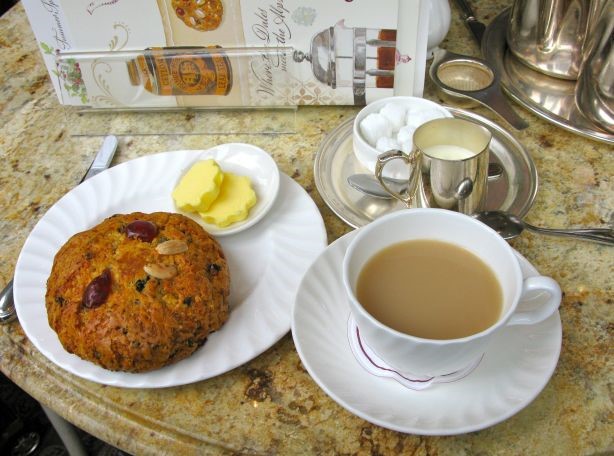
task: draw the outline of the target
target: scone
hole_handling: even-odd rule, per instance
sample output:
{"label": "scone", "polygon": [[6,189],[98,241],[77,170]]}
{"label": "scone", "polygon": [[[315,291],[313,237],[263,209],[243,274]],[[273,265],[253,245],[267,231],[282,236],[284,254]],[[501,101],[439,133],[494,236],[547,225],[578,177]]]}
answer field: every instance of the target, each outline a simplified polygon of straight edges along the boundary
{"label": "scone", "polygon": [[172,7],[177,17],[183,21],[189,27],[201,31],[209,31],[217,29],[221,23],[224,11],[222,1],[220,0],[172,0]]}
{"label": "scone", "polygon": [[46,304],[49,324],[56,332],[66,351],[113,371],[143,372],[160,368],[188,357],[204,343],[208,335],[222,326],[229,316],[228,299],[230,287],[229,269],[221,247],[202,227],[188,217],[178,214],[159,212],[150,214],[138,213],[114,215],[92,228],[71,237],[61,248],[55,257],[51,273],[47,281]]}

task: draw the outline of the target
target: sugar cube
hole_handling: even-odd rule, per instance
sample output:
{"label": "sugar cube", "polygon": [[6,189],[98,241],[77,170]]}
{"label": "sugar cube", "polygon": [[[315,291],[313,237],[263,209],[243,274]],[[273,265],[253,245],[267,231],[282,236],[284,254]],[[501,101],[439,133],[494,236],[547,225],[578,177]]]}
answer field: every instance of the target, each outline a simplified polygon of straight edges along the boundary
{"label": "sugar cube", "polygon": [[379,113],[371,113],[360,122],[360,129],[365,139],[371,146],[375,147],[379,138],[392,136],[392,127],[385,117]]}
{"label": "sugar cube", "polygon": [[389,122],[392,125],[393,131],[397,131],[405,124],[406,120],[406,116],[407,108],[403,104],[399,103],[387,103],[381,108],[380,112]]}

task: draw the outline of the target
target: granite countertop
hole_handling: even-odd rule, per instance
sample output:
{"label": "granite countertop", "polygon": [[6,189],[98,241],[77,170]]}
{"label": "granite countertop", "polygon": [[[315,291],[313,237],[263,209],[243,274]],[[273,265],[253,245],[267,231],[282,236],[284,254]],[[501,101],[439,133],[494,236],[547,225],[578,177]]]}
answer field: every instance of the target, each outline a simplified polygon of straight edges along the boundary
{"label": "granite countertop", "polygon": [[[511,243],[543,273],[557,279],[565,293],[560,309],[563,331],[563,342],[559,363],[549,383],[530,405],[506,421],[479,432],[449,437],[428,437],[404,434],[381,428],[351,414],[325,394],[310,377],[300,361],[290,334],[252,361],[216,378],[185,386],[149,390],[108,387],[80,379],[53,365],[29,342],[18,322],[0,327],[0,369],[29,394],[84,430],[126,451],[139,454],[210,453],[298,454],[303,453],[383,454],[604,454],[614,451],[613,363],[614,331],[612,278],[614,270],[614,249],[601,245],[525,233]],[[0,254],[0,286],[10,281],[20,250],[33,226],[56,201],[79,182],[101,142],[102,136],[74,136],[75,120],[59,106],[21,4],[0,18],[0,156],[4,165],[0,170]],[[539,191],[527,219],[538,226],[603,226],[614,223],[614,155],[612,147],[568,133],[516,106],[516,110],[531,124],[529,129],[515,133],[532,157],[539,172]],[[303,186],[316,203],[324,219],[329,243],[351,230],[328,209],[314,185],[312,160],[325,133],[358,111],[353,107],[301,107],[296,113],[294,134],[154,135],[122,135],[114,164],[159,151],[207,148],[222,142],[249,142],[271,152],[281,170]],[[442,46],[452,51],[478,55],[478,49],[453,8],[453,27]],[[487,23],[512,1],[487,0],[475,3],[477,16]],[[438,100],[428,82],[425,97]],[[495,117],[480,107],[476,112],[495,121]],[[180,116],[168,128],[182,128]],[[107,127],[102,118],[96,127],[102,131]]]}

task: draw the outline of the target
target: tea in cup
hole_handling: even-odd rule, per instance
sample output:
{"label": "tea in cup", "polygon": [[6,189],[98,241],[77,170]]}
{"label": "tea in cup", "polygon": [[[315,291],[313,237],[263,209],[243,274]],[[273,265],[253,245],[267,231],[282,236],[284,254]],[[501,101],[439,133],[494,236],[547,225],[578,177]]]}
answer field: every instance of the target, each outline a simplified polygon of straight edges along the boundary
{"label": "tea in cup", "polygon": [[[542,321],[557,311],[561,298],[560,286],[552,279],[544,276],[523,277],[519,263],[511,247],[493,230],[473,218],[456,212],[438,209],[407,209],[384,216],[360,229],[348,247],[343,264],[343,282],[361,339],[394,370],[410,377],[431,377],[452,374],[473,363],[487,351],[489,342],[500,331],[508,326],[534,324]],[[531,300],[531,309],[523,309],[522,302]]]}
{"label": "tea in cup", "polygon": [[[483,209],[487,198],[488,181],[489,147],[492,136],[491,132],[482,126],[464,119],[452,118],[442,118],[429,121],[417,128],[413,136],[414,149],[408,155],[396,149],[379,155],[376,165],[375,174],[380,183],[388,193],[408,206],[439,208],[452,210],[466,214],[472,214]],[[401,160],[409,166],[408,188],[404,194],[398,193],[389,188],[384,177],[385,166],[396,160]]]}

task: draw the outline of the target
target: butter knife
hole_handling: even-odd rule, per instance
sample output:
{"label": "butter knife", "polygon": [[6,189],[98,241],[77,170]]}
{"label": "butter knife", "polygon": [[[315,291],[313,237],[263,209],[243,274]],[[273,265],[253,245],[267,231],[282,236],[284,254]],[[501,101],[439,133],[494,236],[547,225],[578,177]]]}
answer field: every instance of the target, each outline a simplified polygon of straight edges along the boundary
{"label": "butter knife", "polygon": [[482,39],[485,29],[485,25],[477,20],[474,14],[470,5],[467,0],[456,0],[456,3],[462,11],[464,16],[464,20],[467,25],[473,34],[477,41],[478,45],[481,45]]}
{"label": "butter knife", "polygon": [[[117,137],[110,135],[104,138],[103,143],[100,148],[88,170],[81,180],[80,183],[100,173],[109,167],[115,153],[118,143]],[[13,321],[16,317],[16,312],[13,297],[13,281],[12,278],[0,293],[0,324],[5,324]]]}

